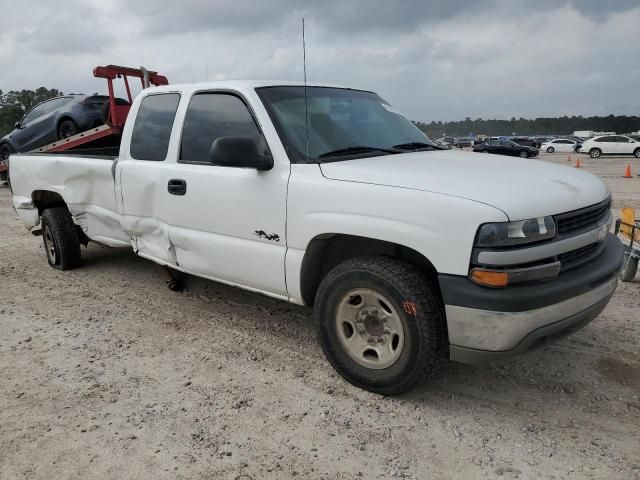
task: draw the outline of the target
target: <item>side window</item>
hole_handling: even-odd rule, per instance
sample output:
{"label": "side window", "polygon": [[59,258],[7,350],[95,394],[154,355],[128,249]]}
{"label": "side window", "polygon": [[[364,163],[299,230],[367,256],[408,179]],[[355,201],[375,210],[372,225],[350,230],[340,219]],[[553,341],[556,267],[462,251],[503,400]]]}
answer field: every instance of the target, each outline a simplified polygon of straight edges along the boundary
{"label": "side window", "polygon": [[237,96],[225,93],[198,93],[193,96],[189,104],[184,121],[179,161],[186,162],[208,163],[210,150],[213,142],[218,138],[227,136],[248,137],[259,139],[261,134],[252,116],[244,102]]}
{"label": "side window", "polygon": [[44,111],[44,104],[38,106],[32,110],[24,117],[23,122],[25,125],[29,123],[42,115]]}
{"label": "side window", "polygon": [[61,106],[63,105],[63,99],[61,98],[57,98],[52,100],[51,100],[44,104],[43,105],[44,109],[43,114],[47,114],[52,112],[57,109]]}
{"label": "side window", "polygon": [[600,139],[596,141],[602,142],[606,142],[605,143],[609,142],[613,142],[614,141],[614,137],[610,136],[603,136],[605,137],[600,137]]}
{"label": "side window", "polygon": [[623,143],[628,143],[629,138],[622,136],[616,136],[615,139],[616,142]]}
{"label": "side window", "polygon": [[137,114],[133,129],[130,147],[130,153],[132,158],[139,160],[162,161],[166,158],[171,132],[180,98],[180,94],[174,93],[167,94],[152,94],[143,99]]}

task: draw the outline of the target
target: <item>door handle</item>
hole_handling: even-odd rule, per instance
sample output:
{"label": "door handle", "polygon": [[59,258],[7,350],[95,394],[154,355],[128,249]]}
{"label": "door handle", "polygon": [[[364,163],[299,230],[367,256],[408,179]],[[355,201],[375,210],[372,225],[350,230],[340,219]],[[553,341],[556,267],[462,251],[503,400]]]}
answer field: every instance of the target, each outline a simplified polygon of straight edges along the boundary
{"label": "door handle", "polygon": [[167,189],[170,194],[177,195],[181,196],[186,194],[187,185],[185,180],[179,179],[169,179]]}

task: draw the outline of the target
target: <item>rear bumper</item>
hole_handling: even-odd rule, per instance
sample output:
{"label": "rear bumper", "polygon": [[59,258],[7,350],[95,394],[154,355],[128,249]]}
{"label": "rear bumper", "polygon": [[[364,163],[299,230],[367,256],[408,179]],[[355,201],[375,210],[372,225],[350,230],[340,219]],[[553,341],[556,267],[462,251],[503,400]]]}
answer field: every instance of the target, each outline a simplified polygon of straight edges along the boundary
{"label": "rear bumper", "polygon": [[606,305],[617,287],[618,274],[623,258],[623,247],[614,235],[608,234],[606,247],[601,255],[589,263],[561,275],[553,281],[530,285],[513,286],[502,289],[492,289],[479,286],[469,281],[466,277],[441,275],[440,282],[445,304],[450,346],[450,359],[467,363],[485,362],[526,352],[574,332],[596,318]]}

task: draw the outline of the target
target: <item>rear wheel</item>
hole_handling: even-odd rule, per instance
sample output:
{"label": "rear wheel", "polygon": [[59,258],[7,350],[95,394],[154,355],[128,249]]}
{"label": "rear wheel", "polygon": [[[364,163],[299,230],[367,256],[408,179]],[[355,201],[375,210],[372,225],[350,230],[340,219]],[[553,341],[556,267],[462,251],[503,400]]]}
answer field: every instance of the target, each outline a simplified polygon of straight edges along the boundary
{"label": "rear wheel", "polygon": [[42,215],[42,233],[45,251],[48,262],[53,268],[64,270],[75,268],[79,266],[81,262],[80,240],[78,237],[77,228],[72,219],[67,209],[63,207],[58,207],[45,210]]}
{"label": "rear wheel", "polygon": [[524,151],[520,151],[522,152],[519,152],[519,156],[522,158],[528,158],[528,152]]}
{"label": "rear wheel", "polygon": [[554,151],[554,147],[548,147],[546,151],[548,152],[546,153],[553,153]]}
{"label": "rear wheel", "polygon": [[592,148],[591,150],[590,148],[589,154],[591,158],[598,158],[600,157],[602,153],[600,149],[596,148]]}
{"label": "rear wheel", "polygon": [[351,259],[334,268],[323,280],[318,290],[314,314],[316,329],[321,346],[328,360],[341,376],[354,385],[373,392],[387,395],[398,394],[410,389],[422,378],[436,373],[443,357],[446,345],[443,308],[435,284],[412,265],[382,256],[370,256]]}
{"label": "rear wheel", "polygon": [[78,133],[78,128],[74,121],[70,119],[66,119],[59,123],[58,130],[58,139],[65,139],[70,137]]}
{"label": "rear wheel", "polygon": [[638,258],[632,257],[628,252],[624,254],[624,260],[622,269],[620,273],[620,278],[622,282],[629,282],[635,279],[638,267]]}
{"label": "rear wheel", "polygon": [[640,158],[640,148],[637,148],[634,152],[634,156],[637,158]]}

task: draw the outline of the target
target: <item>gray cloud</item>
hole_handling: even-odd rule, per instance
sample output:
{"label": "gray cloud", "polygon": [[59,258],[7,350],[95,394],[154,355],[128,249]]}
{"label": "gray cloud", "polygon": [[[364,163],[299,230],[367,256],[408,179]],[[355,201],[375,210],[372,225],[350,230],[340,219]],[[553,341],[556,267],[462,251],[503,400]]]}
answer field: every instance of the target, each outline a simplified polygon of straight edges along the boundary
{"label": "gray cloud", "polygon": [[640,6],[637,1],[532,1],[518,0],[436,1],[327,0],[320,2],[288,0],[252,1],[158,0],[154,2],[68,0],[63,14],[45,0],[27,5],[0,0],[1,11],[11,11],[12,20],[0,32],[0,89],[33,88],[44,84],[67,91],[104,91],[103,82],[91,77],[91,69],[98,64],[145,65],[166,74],[173,83],[222,78],[257,78],[302,79],[300,19],[303,15],[307,21],[308,71],[310,79],[375,90],[413,119],[426,121],[482,117],[508,118],[581,114],[638,114],[640,103],[636,93],[640,78],[640,50],[636,46],[637,26],[640,22]]}

